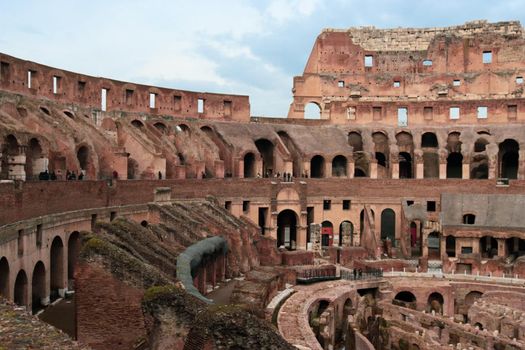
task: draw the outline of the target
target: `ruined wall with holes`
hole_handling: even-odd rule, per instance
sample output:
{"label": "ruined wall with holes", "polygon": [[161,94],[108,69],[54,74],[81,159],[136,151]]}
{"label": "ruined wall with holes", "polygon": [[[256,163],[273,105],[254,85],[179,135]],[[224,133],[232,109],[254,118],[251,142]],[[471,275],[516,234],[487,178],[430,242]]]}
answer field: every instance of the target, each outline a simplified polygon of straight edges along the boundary
{"label": "ruined wall with holes", "polygon": [[[247,121],[250,116],[249,96],[188,91],[149,86],[90,76],[19,59],[0,52],[0,89],[4,90],[59,102],[73,103],[98,110],[136,112],[192,118]],[[150,105],[150,94],[154,94],[155,105]],[[102,89],[106,90],[105,105],[102,100]],[[199,99],[203,101],[202,111],[198,110]]]}
{"label": "ruined wall with holes", "polygon": [[[416,28],[378,29],[371,27],[350,28],[346,30],[326,29],[318,36],[302,75],[294,78],[294,98],[288,114],[288,118],[303,118],[306,104],[315,103],[320,107],[320,119],[329,119],[332,123],[363,124],[373,123],[398,125],[398,108],[408,108],[408,126],[423,124],[489,124],[507,122],[520,122],[525,118],[523,112],[523,78],[525,74],[525,52],[523,28],[519,22],[507,22],[489,23],[485,21],[473,21],[458,26],[441,28]],[[450,120],[450,107],[460,107],[460,118]],[[488,118],[478,118],[477,110],[479,106],[488,108]],[[491,56],[490,62],[484,63],[484,54]]]}

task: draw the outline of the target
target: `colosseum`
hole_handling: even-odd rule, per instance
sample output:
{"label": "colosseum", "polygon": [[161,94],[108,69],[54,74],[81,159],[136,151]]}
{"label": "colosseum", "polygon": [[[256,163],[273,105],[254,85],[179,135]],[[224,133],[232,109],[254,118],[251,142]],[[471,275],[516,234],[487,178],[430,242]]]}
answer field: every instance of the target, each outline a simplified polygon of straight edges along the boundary
{"label": "colosseum", "polygon": [[469,349],[504,350],[525,349],[525,32],[518,21],[491,23],[482,20],[451,27],[379,29],[368,27],[323,30],[316,39],[302,75],[293,78],[293,98],[286,118],[251,117],[249,96],[187,91],[135,84],[66,71],[0,53],[0,199],[0,349],[182,349],[269,349],[362,350]]}

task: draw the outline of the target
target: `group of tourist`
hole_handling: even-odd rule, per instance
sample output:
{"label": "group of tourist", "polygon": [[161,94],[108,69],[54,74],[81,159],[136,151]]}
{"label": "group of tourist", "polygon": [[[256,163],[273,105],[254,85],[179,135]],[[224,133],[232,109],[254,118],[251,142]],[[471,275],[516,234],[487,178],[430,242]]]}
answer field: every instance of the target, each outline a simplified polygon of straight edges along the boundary
{"label": "group of tourist", "polygon": [[[56,174],[54,170],[50,172],[46,169],[46,170],[39,173],[38,179],[42,181],[49,181],[62,180],[62,175],[60,171],[60,169]],[[74,172],[76,171],[72,171],[66,170],[65,180],[70,181],[79,180],[83,180],[85,177],[85,171],[81,170],[78,175]]]}

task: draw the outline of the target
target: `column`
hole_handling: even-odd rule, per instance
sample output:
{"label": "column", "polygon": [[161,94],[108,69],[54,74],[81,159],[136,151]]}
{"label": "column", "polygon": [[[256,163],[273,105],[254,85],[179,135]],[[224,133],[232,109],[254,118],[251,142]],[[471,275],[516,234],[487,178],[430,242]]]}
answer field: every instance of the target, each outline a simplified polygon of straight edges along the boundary
{"label": "column", "polygon": [[392,176],[391,174],[392,179],[399,179],[399,162],[392,162],[391,160],[391,166]]}
{"label": "column", "polygon": [[354,176],[355,168],[355,164],[353,159],[349,159],[347,163],[347,177],[349,178],[353,178]]}
{"label": "column", "polygon": [[446,179],[447,177],[447,173],[446,175],[447,169],[447,164],[445,161],[444,163],[440,161],[439,166],[439,179]]}
{"label": "column", "polygon": [[378,178],[377,173],[377,161],[375,159],[371,159],[373,160],[370,160],[370,178],[375,179],[377,179]]}
{"label": "column", "polygon": [[462,179],[469,179],[470,177],[470,166],[469,159],[468,157],[464,157],[462,167]]}

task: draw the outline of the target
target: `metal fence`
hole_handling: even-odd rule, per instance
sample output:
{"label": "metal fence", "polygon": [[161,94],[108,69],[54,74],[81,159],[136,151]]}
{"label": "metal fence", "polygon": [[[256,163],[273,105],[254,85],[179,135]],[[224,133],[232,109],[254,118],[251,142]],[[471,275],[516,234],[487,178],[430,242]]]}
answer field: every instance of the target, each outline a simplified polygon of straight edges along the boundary
{"label": "metal fence", "polygon": [[350,280],[361,280],[381,278],[383,277],[383,271],[380,269],[369,268],[365,269],[359,269],[345,270],[341,270],[340,275],[341,279]]}

